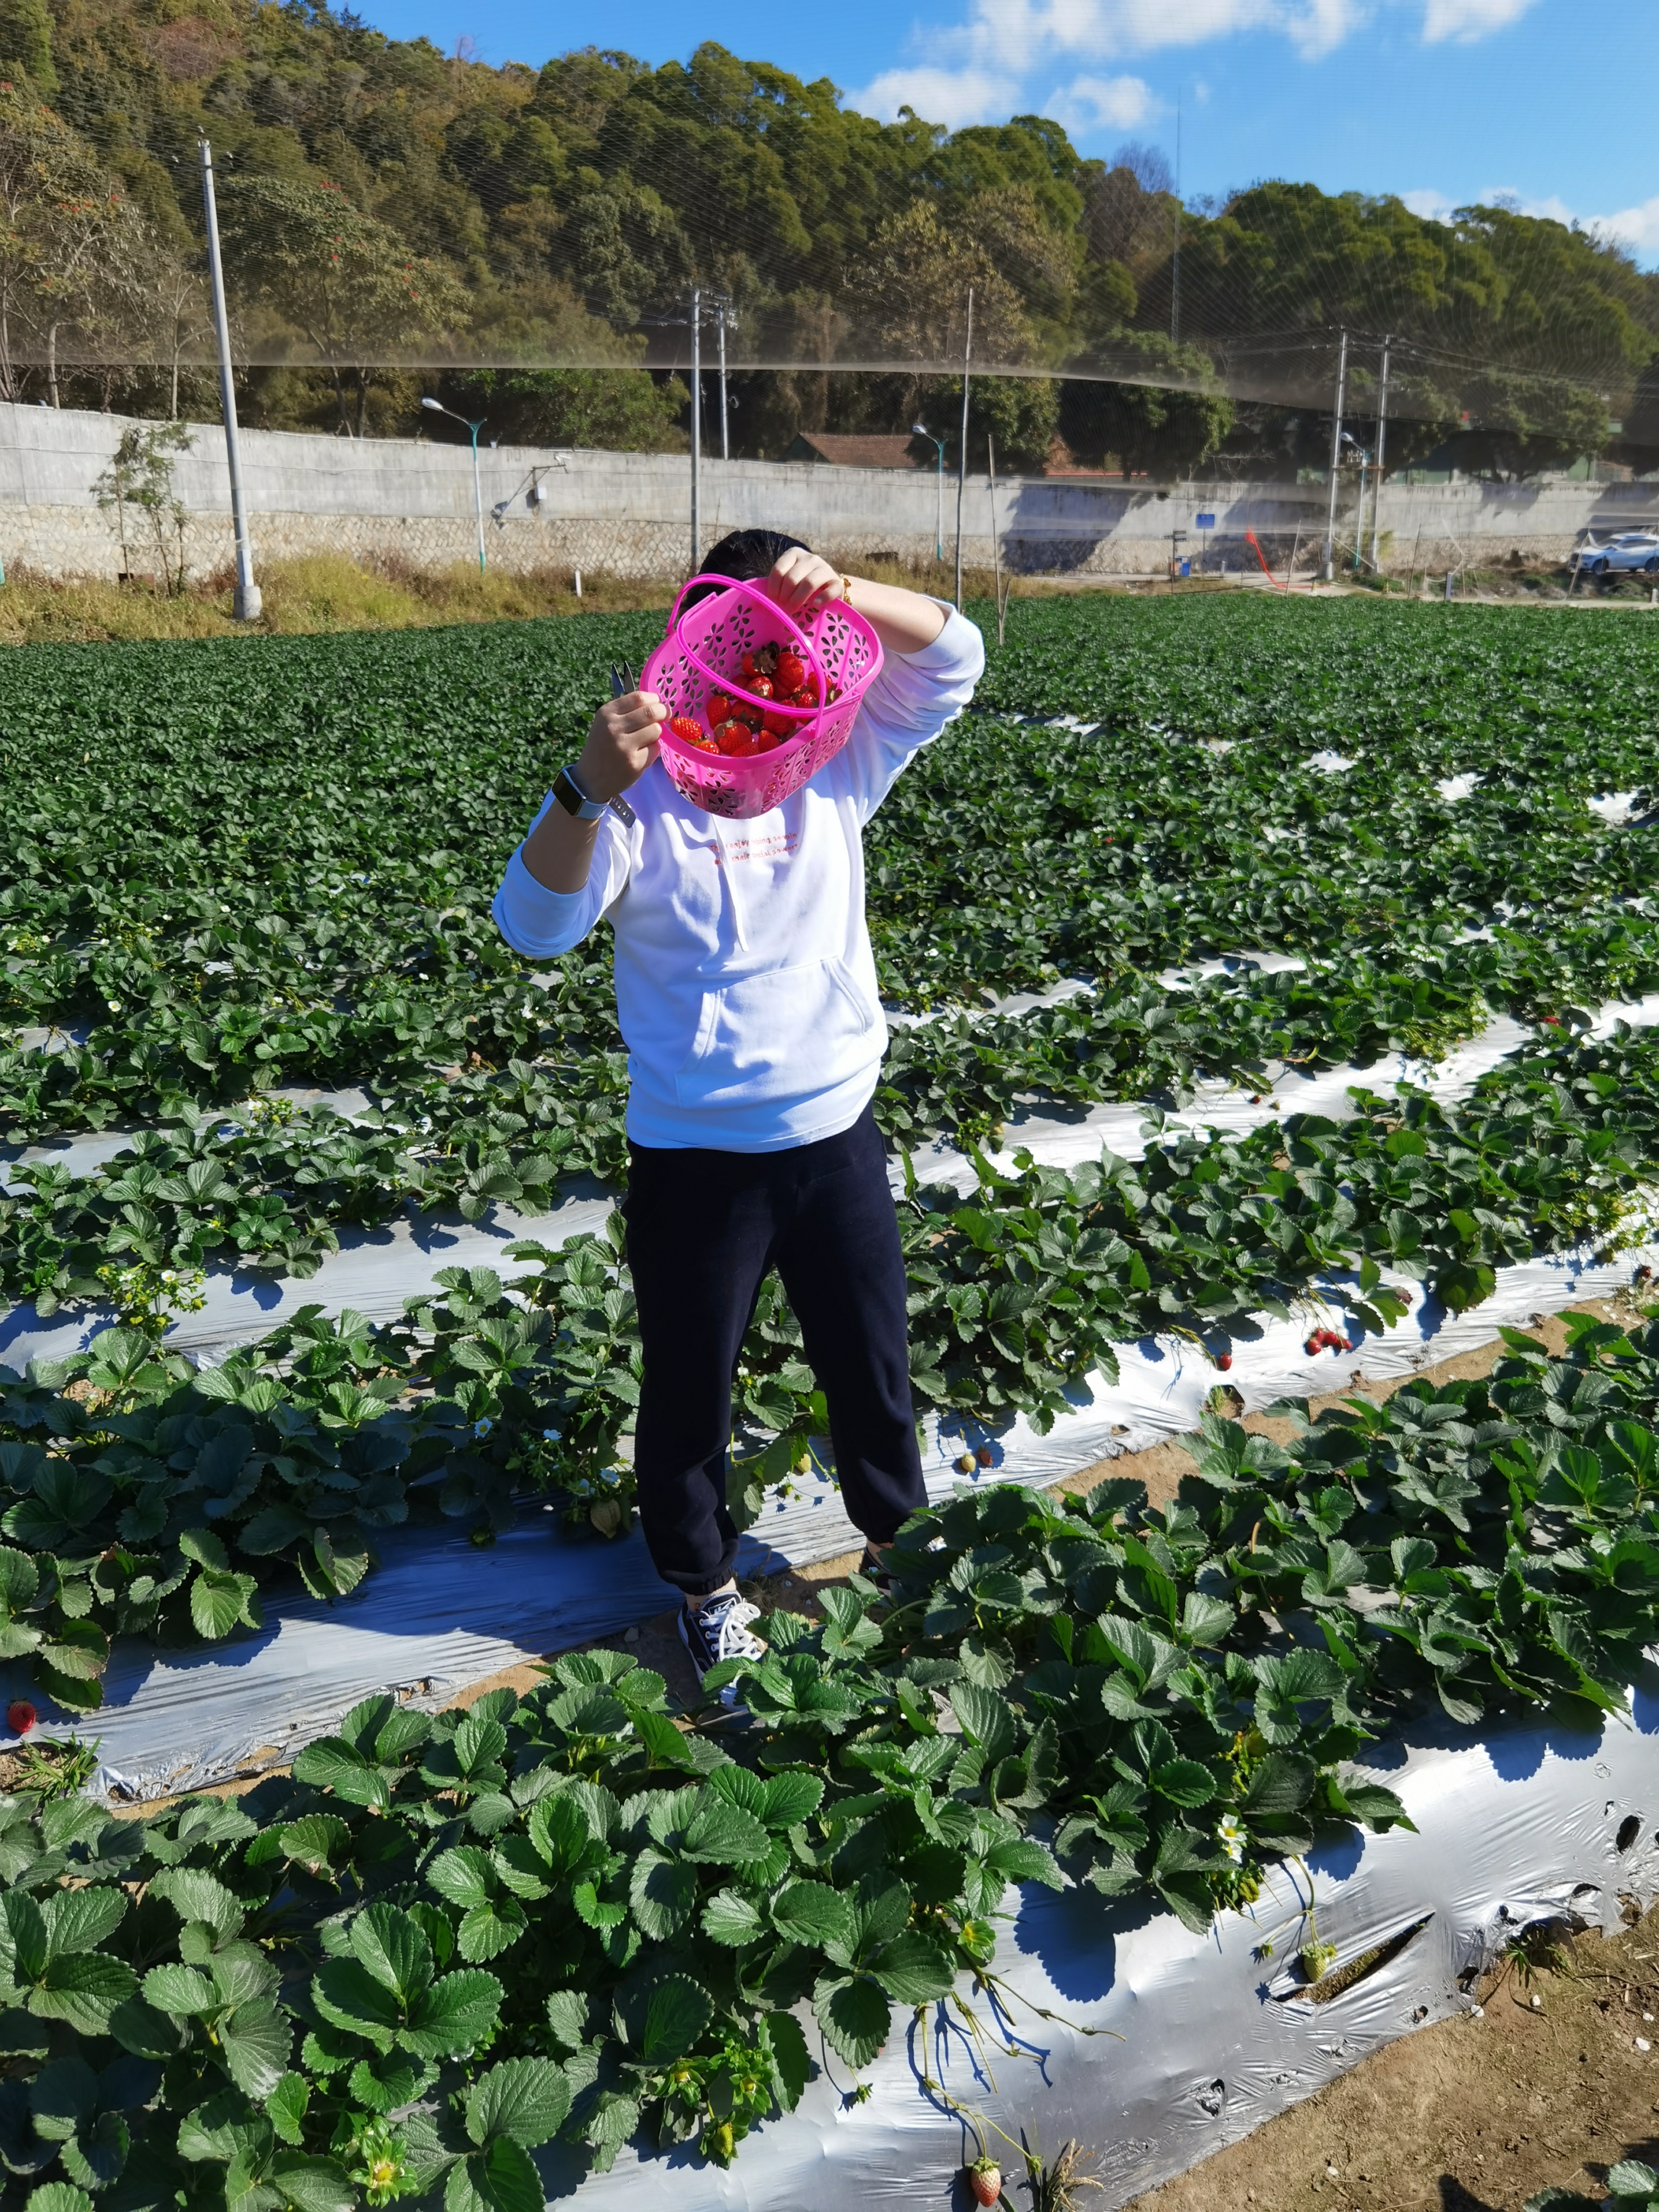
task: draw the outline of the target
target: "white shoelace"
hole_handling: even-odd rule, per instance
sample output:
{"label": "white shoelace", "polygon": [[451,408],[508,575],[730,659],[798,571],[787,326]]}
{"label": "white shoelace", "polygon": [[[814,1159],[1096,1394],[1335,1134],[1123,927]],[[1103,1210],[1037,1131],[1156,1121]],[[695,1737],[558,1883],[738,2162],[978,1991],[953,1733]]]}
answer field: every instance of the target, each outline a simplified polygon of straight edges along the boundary
{"label": "white shoelace", "polygon": [[713,1601],[698,1611],[698,1620],[713,1647],[714,1664],[736,1657],[759,1658],[764,1656],[765,1648],[749,1631],[746,1624],[760,1617],[760,1608],[738,1596],[734,1595]]}

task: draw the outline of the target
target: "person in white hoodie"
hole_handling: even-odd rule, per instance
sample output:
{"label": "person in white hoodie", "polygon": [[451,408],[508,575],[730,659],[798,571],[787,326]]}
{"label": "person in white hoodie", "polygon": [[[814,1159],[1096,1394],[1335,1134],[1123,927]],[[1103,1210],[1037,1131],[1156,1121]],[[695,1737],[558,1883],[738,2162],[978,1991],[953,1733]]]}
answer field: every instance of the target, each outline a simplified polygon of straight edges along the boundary
{"label": "person in white hoodie", "polygon": [[887,1036],[865,915],[862,829],[908,763],[968,703],[984,663],[980,631],[946,605],[915,592],[840,574],[797,539],[751,530],[726,538],[703,561],[704,572],[758,580],[787,612],[801,618],[823,600],[844,597],[879,635],[884,659],[842,750],[792,797],[763,816],[732,822],[702,811],[680,794],[656,758],[665,706],[638,690],[600,708],[578,762],[562,770],[507,867],[493,912],[506,941],[527,957],[555,957],[580,943],[603,915],[612,923],[618,1019],[629,1051],[627,1239],[644,1356],[635,1464],[643,1531],[658,1572],[684,1595],[680,1631],[700,1677],[720,1660],[759,1653],[733,1575],[738,1539],[725,1501],[732,1384],[743,1340],[765,1273],[777,1267],[825,1397],[845,1508],[866,1537],[866,1571],[925,1498],[908,1376],[905,1273],[884,1151],[871,1108]]}

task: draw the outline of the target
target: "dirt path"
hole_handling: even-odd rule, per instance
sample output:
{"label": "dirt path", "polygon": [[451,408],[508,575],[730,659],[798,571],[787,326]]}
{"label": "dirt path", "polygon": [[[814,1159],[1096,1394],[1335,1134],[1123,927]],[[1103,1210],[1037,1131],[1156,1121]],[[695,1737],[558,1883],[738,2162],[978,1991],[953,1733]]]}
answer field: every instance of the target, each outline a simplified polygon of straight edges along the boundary
{"label": "dirt path", "polygon": [[1562,1954],[1559,1971],[1534,1972],[1528,1981],[1510,1966],[1482,1986],[1482,2011],[1416,2032],[1369,2059],[1297,2107],[1164,2186],[1135,2199],[1128,2212],[1519,2212],[1530,2197],[1553,2185],[1582,2191],[1589,2203],[1604,2195],[1607,2168],[1626,2155],[1659,2163],[1659,2049],[1639,2048],[1659,2039],[1659,1908],[1613,1940],[1581,1934]]}

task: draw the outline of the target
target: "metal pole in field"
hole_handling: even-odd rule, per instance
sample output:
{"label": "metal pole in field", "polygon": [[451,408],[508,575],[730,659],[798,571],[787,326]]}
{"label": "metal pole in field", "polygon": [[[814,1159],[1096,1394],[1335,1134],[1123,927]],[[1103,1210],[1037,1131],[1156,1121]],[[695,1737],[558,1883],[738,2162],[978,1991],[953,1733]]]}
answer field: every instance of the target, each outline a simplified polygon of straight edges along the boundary
{"label": "metal pole in field", "polygon": [[717,319],[720,423],[720,453],[723,461],[729,459],[726,336],[726,304],[722,301],[717,307]]}
{"label": "metal pole in field", "polygon": [[957,495],[957,501],[955,606],[959,612],[963,604],[963,505],[965,483],[969,410],[973,302],[973,290],[970,285],[967,295],[967,319],[964,348]]}
{"label": "metal pole in field", "polygon": [[1339,471],[1348,343],[1346,327],[1341,331],[1333,422],[1327,520],[1323,546],[1322,568],[1322,580],[1330,583],[1334,574],[1334,539]]}
{"label": "metal pole in field", "polygon": [[697,574],[700,556],[700,474],[701,362],[700,344],[701,289],[693,289],[690,305],[691,351],[690,471],[690,574]]}
{"label": "metal pole in field", "polygon": [[1389,363],[1391,334],[1385,334],[1382,351],[1374,489],[1371,563],[1373,572],[1380,574],[1380,501],[1385,460]]}
{"label": "metal pole in field", "polygon": [[240,469],[233,368],[219,236],[210,143],[203,137],[200,146],[204,214],[210,264],[212,305],[219,361],[222,415],[230,488],[237,578],[233,594],[233,616],[236,620],[256,621],[262,612],[262,593],[253,578],[252,551]]}
{"label": "metal pole in field", "polygon": [[1353,572],[1358,575],[1362,563],[1365,506],[1366,477],[1369,458],[1366,449],[1362,447],[1358,448],[1359,459],[1358,495],[1355,524],[1355,541],[1352,562]]}
{"label": "metal pole in field", "polygon": [[998,621],[998,641],[1000,646],[1004,642],[1005,610],[1000,563],[1000,544],[996,504],[994,438],[988,431],[988,455],[994,565],[994,585]]}
{"label": "metal pole in field", "polygon": [[1181,88],[1178,87],[1176,146],[1175,203],[1173,228],[1171,309],[1170,338],[1172,343],[1179,343],[1180,295],[1182,118]]}
{"label": "metal pole in field", "polygon": [[482,421],[470,424],[471,444],[472,469],[474,478],[478,562],[481,575],[486,572],[486,552],[478,455],[478,432],[483,424]]}

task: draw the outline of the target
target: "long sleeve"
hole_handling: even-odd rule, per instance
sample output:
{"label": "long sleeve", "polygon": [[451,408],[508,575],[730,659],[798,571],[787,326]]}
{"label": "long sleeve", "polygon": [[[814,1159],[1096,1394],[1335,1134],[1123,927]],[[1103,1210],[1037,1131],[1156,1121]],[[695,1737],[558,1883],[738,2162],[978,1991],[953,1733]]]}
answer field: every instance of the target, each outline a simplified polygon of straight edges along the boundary
{"label": "long sleeve", "polygon": [[[492,918],[503,938],[517,951],[529,958],[551,958],[569,951],[584,939],[625,886],[632,861],[627,837],[616,817],[608,811],[600,823],[587,882],[581,890],[568,894],[553,891],[539,883],[526,866],[520,846],[512,855],[493,903]],[[553,802],[550,793],[530,825],[532,832]]]}
{"label": "long sleeve", "polygon": [[868,820],[916,751],[933,740],[969,702],[984,665],[984,642],[977,626],[951,608],[938,639],[915,654],[885,656],[880,674],[867,693],[846,748],[830,772],[844,775],[858,806],[860,820]]}

